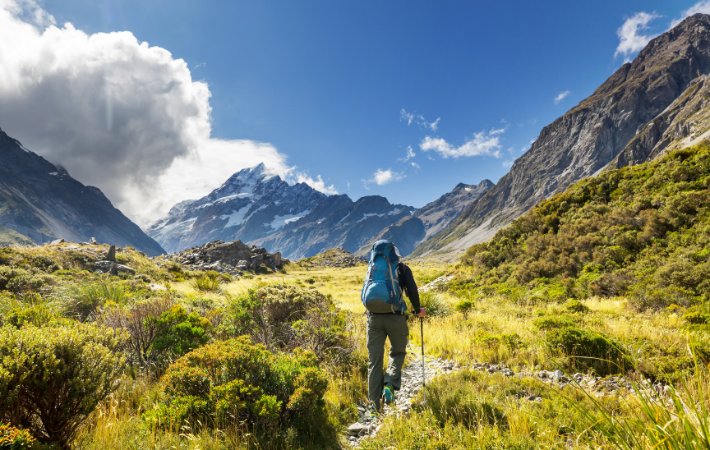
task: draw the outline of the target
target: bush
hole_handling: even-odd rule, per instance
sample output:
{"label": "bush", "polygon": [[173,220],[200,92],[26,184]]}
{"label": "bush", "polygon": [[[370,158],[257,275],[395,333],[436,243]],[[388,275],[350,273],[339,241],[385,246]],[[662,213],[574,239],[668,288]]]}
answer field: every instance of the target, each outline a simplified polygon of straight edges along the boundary
{"label": "bush", "polygon": [[534,320],[533,324],[537,329],[545,331],[554,329],[571,327],[575,327],[575,322],[570,316],[566,315],[561,315],[559,316],[546,316],[540,317]]}
{"label": "bush", "polygon": [[109,309],[97,318],[97,322],[114,329],[125,330],[129,336],[126,347],[128,352],[130,362],[142,367],[155,366],[159,368],[167,356],[180,356],[190,350],[205,344],[209,339],[207,332],[210,326],[209,321],[195,313],[188,313],[182,306],[176,305],[168,298],[161,298],[137,303],[129,308],[113,308]]}
{"label": "bush", "polygon": [[558,351],[570,359],[570,366],[581,369],[592,369],[601,375],[624,372],[632,367],[629,360],[619,345],[603,334],[591,332],[574,327],[563,327],[549,330],[546,334],[545,341],[548,347],[554,351]]}
{"label": "bush", "polygon": [[440,295],[431,291],[428,291],[420,293],[420,305],[426,309],[426,317],[432,317],[444,316],[451,313],[450,305],[443,300]]}
{"label": "bush", "polygon": [[589,312],[589,308],[578,300],[569,300],[563,304],[562,307],[566,312],[571,313],[585,313]]}
{"label": "bush", "polygon": [[117,353],[125,341],[125,334],[87,324],[77,324],[71,327],[37,327],[28,325],[18,329],[7,327],[0,328],[0,420],[28,430],[39,441],[57,443],[64,447],[68,446],[81,424],[103,399],[117,388],[118,379],[123,369],[123,357]]}
{"label": "bush", "polygon": [[327,379],[324,373],[317,368],[315,355],[311,352],[297,351],[292,355],[273,354],[260,345],[251,343],[247,337],[241,337],[204,346],[185,355],[169,367],[161,381],[164,402],[155,409],[145,414],[145,418],[162,427],[178,429],[186,422],[193,426],[222,427],[247,424],[263,430],[273,426],[284,426],[294,425],[299,431],[306,432],[324,427],[324,396],[327,386]]}
{"label": "bush", "polygon": [[355,347],[347,331],[347,323],[345,313],[336,308],[330,296],[326,296],[313,288],[301,288],[290,285],[273,285],[250,291],[248,295],[231,301],[217,333],[225,337],[245,335],[251,336],[253,342],[265,345],[267,349],[291,351],[298,347],[311,350],[316,354],[319,360],[331,363],[347,363]]}
{"label": "bush", "polygon": [[696,311],[694,312],[690,312],[682,317],[683,320],[692,325],[705,324],[710,324],[710,314],[703,313]]}
{"label": "bush", "polygon": [[473,309],[474,305],[472,301],[468,299],[464,299],[457,303],[455,307],[456,311],[461,313],[466,317],[470,311],[471,310]]}
{"label": "bush", "polygon": [[209,336],[206,332],[211,326],[210,322],[205,318],[200,316],[194,312],[188,314],[183,306],[175,305],[169,310],[164,312],[158,317],[153,316],[145,319],[147,325],[155,325],[157,331],[153,348],[157,353],[167,353],[174,356],[180,356],[195,348],[206,344],[209,340]]}
{"label": "bush", "polygon": [[30,449],[36,440],[29,432],[28,430],[21,430],[6,424],[0,424],[0,449],[7,450],[19,450]]}

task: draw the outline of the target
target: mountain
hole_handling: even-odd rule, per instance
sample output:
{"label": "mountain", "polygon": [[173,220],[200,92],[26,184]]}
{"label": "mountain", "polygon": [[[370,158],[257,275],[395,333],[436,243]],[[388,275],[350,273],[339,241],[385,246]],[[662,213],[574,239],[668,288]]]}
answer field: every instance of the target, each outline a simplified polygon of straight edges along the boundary
{"label": "mountain", "polygon": [[358,256],[367,256],[374,242],[381,239],[391,240],[396,245],[403,256],[409,255],[417,247],[444,229],[460,215],[462,211],[487,191],[495,185],[487,179],[476,185],[467,185],[461,182],[450,192],[445,194],[438,199],[417,210],[411,215],[404,217],[396,223],[386,227],[373,237],[354,254]]}
{"label": "mountain", "polygon": [[23,147],[19,142],[0,130],[0,242],[4,245],[15,243],[24,244],[33,242],[40,244],[59,238],[79,242],[87,241],[93,236],[100,243],[134,247],[152,256],[164,253],[160,245],[148,236],[136,225],[115,208],[98,188],[84,185],[70,176],[66,171]]}
{"label": "mountain", "polygon": [[350,252],[355,252],[383,229],[409,216],[415,211],[414,207],[389,203],[386,198],[379,196],[365,196],[354,202],[346,195],[333,195],[324,200],[308,214],[299,220],[285,225],[283,228],[267,237],[251,242],[274,251],[280,251],[286,258],[297,259],[313,256],[326,250],[334,248],[341,248]]}
{"label": "mountain", "polygon": [[417,248],[412,256],[422,256],[437,253],[455,254],[475,243],[486,240],[540,201],[564,189],[573,182],[599,173],[604,169],[639,163],[661,155],[676,136],[699,136],[707,130],[701,128],[708,122],[701,107],[705,104],[706,76],[710,71],[710,15],[695,14],[649,43],[631,63],[624,64],[589,97],[545,128],[528,152],[515,161],[510,171],[496,185],[474,202],[447,228]]}
{"label": "mountain", "polygon": [[261,164],[234,174],[220,187],[201,199],[179,203],[170,210],[167,217],[156,222],[147,230],[148,234],[159,242],[167,250],[171,252],[179,251],[215,240],[230,241],[238,240],[249,242],[268,236],[285,225],[305,216],[323,201],[327,196],[304,183],[299,183],[291,186]]}

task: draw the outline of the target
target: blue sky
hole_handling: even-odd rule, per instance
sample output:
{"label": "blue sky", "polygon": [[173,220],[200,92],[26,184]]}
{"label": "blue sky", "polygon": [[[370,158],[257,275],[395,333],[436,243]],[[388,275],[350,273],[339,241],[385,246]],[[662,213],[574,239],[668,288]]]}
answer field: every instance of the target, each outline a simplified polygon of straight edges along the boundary
{"label": "blue sky", "polygon": [[[697,2],[676,0],[654,1],[537,2],[325,1],[63,0],[46,0],[39,5],[61,26],[66,22],[88,34],[128,30],[139,41],[162,48],[186,62],[193,80],[201,80],[210,90],[212,138],[269,143],[304,175],[315,179],[319,174],[328,186],[355,199],[365,195],[385,195],[390,201],[421,207],[462,182],[472,184],[487,178],[496,182],[547,125],[585,98],[635,52],[616,53],[621,39],[616,31],[639,12],[649,13],[637,33],[646,37],[660,33]],[[224,179],[210,180],[216,188]]]}

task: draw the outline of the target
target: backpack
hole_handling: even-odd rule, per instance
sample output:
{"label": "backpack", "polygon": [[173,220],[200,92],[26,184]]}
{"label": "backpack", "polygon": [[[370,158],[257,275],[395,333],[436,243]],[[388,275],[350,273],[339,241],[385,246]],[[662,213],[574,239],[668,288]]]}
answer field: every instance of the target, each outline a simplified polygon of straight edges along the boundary
{"label": "backpack", "polygon": [[392,242],[385,240],[379,240],[373,244],[367,273],[361,294],[361,300],[368,311],[375,313],[385,313],[404,312],[408,308],[402,298],[402,289],[399,284],[399,257]]}

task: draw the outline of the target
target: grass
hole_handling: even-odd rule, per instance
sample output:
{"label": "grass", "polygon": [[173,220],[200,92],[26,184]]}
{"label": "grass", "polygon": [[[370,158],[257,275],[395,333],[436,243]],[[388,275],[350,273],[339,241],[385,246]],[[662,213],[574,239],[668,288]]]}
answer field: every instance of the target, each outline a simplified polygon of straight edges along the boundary
{"label": "grass", "polygon": [[[662,400],[639,388],[635,395],[587,395],[577,388],[556,389],[533,378],[519,378],[466,370],[428,382],[427,405],[417,398],[407,419],[387,418],[376,438],[364,441],[362,449],[406,448],[411,449],[526,448],[572,449],[607,448],[707,448],[707,394],[710,382],[703,362],[693,358],[690,348],[710,348],[710,339],[705,331],[693,331],[683,319],[684,309],[637,313],[628,307],[626,298],[593,297],[574,304],[524,292],[517,296],[461,291],[456,295],[449,292],[434,292],[421,296],[431,313],[435,302],[440,314],[429,314],[424,324],[426,354],[452,360],[466,367],[476,362],[502,363],[516,371],[572,369],[575,361],[548,348],[540,323],[564,319],[582,329],[610,337],[626,351],[635,369],[623,375],[640,385],[643,376],[669,383],[676,389]],[[102,256],[103,246],[88,246],[73,250],[62,244],[63,251],[44,247],[0,252],[0,263],[34,271],[41,267],[56,280],[43,295],[29,293],[19,296],[0,293],[0,315],[6,318],[20,310],[48,309],[54,317],[65,313],[72,299],[89,309],[108,304],[120,305],[166,295],[189,311],[219,322],[212,313],[252,290],[271,284],[290,284],[329,293],[338,307],[347,313],[348,329],[355,338],[355,364],[346,368],[330,368],[328,389],[325,398],[328,420],[343,432],[339,442],[313,443],[312,447],[336,448],[346,440],[344,429],[358,418],[357,405],[366,401],[367,384],[365,315],[359,296],[367,266],[341,269],[287,265],[285,273],[243,277],[230,281],[200,273],[176,276],[135,252],[120,252],[121,260],[155,283],[163,284],[169,290],[150,292],[146,280],[99,276],[88,270],[92,255]],[[273,448],[246,429],[199,430],[183,427],[169,431],[156,429],[141,416],[161,400],[155,378],[129,370],[115,393],[95,411],[75,442],[75,448],[90,449],[244,449]],[[438,262],[410,262],[419,286],[455,268]],[[420,345],[419,327],[411,326],[410,343]],[[206,290],[195,280],[217,280],[217,288]],[[540,402],[525,400],[532,395],[542,397]],[[468,308],[455,308],[463,301],[470,301]]]}

